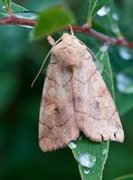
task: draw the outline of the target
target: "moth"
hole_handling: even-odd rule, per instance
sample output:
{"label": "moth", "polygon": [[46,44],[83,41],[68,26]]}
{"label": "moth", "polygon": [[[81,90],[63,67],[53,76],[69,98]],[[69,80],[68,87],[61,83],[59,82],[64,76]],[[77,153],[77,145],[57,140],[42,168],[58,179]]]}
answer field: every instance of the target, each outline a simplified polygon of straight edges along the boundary
{"label": "moth", "polygon": [[91,54],[88,52],[87,47],[80,42],[75,36],[65,33],[64,33],[61,38],[59,42],[54,44],[51,51],[51,58],[48,67],[43,89],[40,111],[39,128],[39,145],[43,151],[51,151],[56,149],[65,147],[72,140],[76,140],[79,135],[80,130],[91,140],[97,142],[105,141],[109,140],[123,142],[124,138],[124,134],[122,126],[117,112],[116,107],[100,73],[97,69],[95,63],[93,62]]}

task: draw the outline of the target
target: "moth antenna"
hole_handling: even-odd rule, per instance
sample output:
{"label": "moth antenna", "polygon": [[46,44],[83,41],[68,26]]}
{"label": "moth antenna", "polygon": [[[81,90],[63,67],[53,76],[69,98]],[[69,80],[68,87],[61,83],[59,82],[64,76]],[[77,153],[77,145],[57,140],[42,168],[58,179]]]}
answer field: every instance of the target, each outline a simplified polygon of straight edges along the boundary
{"label": "moth antenna", "polygon": [[[52,50],[52,47],[51,49],[48,53],[43,62],[38,72],[33,81],[31,85],[31,89],[32,88],[34,84],[41,72],[45,63],[49,56]],[[60,37],[54,44],[54,41],[52,37],[50,36],[48,36],[48,40],[51,45],[55,46],[61,39]]]}
{"label": "moth antenna", "polygon": [[101,64],[98,60],[96,56],[94,54],[83,42],[78,39],[80,43],[84,45],[84,47],[85,45],[87,49],[94,58],[99,64],[109,78],[110,80],[111,78],[107,71],[103,68]]}
{"label": "moth antenna", "polygon": [[101,64],[100,62],[94,54],[89,48],[87,48],[88,50],[94,58],[99,64],[104,71],[108,77],[110,79],[111,79],[110,75],[108,73],[105,69]]}
{"label": "moth antenna", "polygon": [[33,81],[31,85],[32,88],[34,84],[41,72],[46,61],[50,54],[52,50],[52,47],[51,49],[48,53],[43,62],[38,72]]}
{"label": "moth antenna", "polygon": [[108,77],[110,79],[111,79],[110,75],[108,73],[105,69],[101,64],[101,63],[94,54],[91,50],[89,50],[89,47],[88,49],[97,62],[98,62],[101,67],[104,71]]}

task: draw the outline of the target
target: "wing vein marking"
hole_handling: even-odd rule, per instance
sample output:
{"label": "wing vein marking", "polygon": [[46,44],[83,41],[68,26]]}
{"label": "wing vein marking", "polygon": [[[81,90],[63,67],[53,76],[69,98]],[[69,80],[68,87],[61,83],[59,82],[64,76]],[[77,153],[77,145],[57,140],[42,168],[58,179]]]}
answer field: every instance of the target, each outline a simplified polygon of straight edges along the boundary
{"label": "wing vein marking", "polygon": [[[57,126],[55,127],[60,127],[66,124],[72,117],[73,116],[75,115],[73,113],[66,121],[59,125],[55,125]],[[55,126],[51,127],[49,126],[45,123],[41,121],[40,122],[40,123],[50,129],[53,129]]]}

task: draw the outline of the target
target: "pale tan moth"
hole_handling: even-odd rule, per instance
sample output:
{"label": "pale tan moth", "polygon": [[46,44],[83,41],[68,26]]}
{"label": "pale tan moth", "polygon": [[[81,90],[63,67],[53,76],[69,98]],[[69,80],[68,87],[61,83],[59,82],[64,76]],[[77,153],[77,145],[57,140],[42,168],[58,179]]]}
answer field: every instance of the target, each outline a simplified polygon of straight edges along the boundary
{"label": "pale tan moth", "polygon": [[123,142],[124,138],[124,134],[122,126],[117,112],[116,107],[108,90],[101,75],[97,69],[95,63],[93,62],[91,54],[88,51],[86,46],[81,43],[75,36],[65,33],[61,37],[60,42],[56,43],[52,42],[53,46],[51,52],[51,58],[48,67],[43,90],[40,110],[39,129],[39,142],[40,146],[43,151],[49,151],[64,147],[72,140],[76,140],[79,135],[80,130],[90,139],[97,142],[105,141],[109,140]]}

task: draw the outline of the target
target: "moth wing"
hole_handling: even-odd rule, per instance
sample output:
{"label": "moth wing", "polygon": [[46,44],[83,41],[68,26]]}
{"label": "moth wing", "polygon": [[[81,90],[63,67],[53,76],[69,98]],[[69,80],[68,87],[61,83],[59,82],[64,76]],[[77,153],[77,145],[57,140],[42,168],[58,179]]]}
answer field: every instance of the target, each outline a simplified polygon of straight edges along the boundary
{"label": "moth wing", "polygon": [[84,134],[92,140],[100,142],[103,140],[109,140],[123,142],[124,138],[124,134],[122,126],[115,105],[103,79],[92,60],[92,58],[88,52],[86,52],[86,57],[84,60],[84,62],[81,70],[75,70],[74,74],[75,78],[74,91],[75,89],[75,108],[77,120],[77,123],[80,130],[84,132]]}
{"label": "moth wing", "polygon": [[58,67],[57,63],[54,59],[52,56],[49,64],[47,74],[45,80],[42,96],[41,106],[40,109],[39,130],[39,144],[42,151],[50,151],[58,148],[65,147],[69,142],[69,141],[73,140],[77,138],[79,134],[79,130],[75,122],[75,117],[72,100],[71,77],[72,79],[71,74],[66,73],[66,75],[62,73]]}

